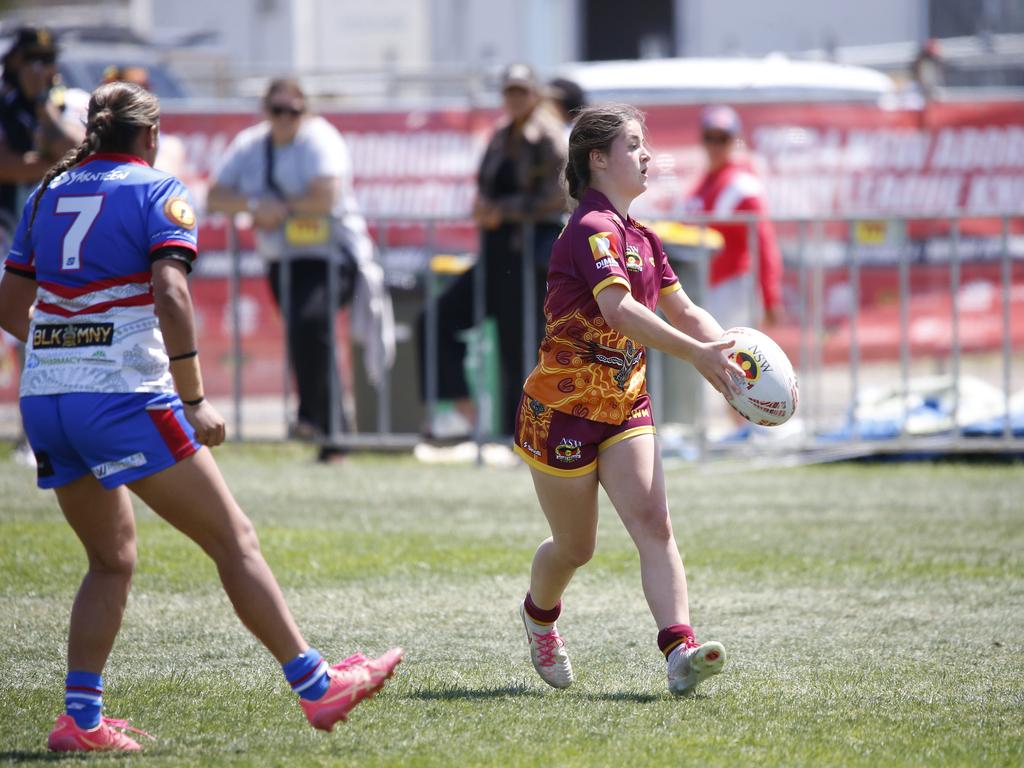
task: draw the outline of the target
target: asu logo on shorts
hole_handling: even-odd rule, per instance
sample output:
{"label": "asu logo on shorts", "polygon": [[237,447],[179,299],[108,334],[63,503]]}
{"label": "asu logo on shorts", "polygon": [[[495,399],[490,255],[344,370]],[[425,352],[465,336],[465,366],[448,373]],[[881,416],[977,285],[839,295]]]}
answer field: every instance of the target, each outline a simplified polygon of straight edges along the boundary
{"label": "asu logo on shorts", "polygon": [[555,458],[559,461],[565,463],[570,463],[578,461],[582,458],[582,442],[571,438],[563,437],[558,445],[554,449]]}
{"label": "asu logo on shorts", "polygon": [[188,201],[182,197],[171,197],[166,202],[164,206],[164,213],[170,221],[185,229],[190,230],[194,229],[196,225],[196,217],[194,211]]}

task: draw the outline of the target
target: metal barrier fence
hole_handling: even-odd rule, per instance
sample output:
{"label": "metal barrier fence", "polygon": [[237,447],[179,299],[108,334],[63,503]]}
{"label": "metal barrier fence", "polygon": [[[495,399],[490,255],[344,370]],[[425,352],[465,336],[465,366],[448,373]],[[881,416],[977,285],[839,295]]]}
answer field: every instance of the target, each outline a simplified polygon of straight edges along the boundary
{"label": "metal barrier fence", "polygon": [[[1018,263],[1024,260],[1024,213],[949,216],[773,218],[786,261],[788,324],[767,329],[794,359],[800,380],[799,433],[788,435],[784,447],[806,452],[1001,451],[1024,452],[1024,279]],[[230,390],[227,411],[233,439],[287,435],[286,424],[292,411],[291,378],[285,353],[272,352],[276,395],[255,398],[247,364],[242,282],[255,274],[244,266],[238,231],[229,230],[227,282],[228,366],[220,381]],[[720,440],[725,409],[706,401],[707,392],[689,366],[652,350],[647,371],[663,448],[696,458],[744,450],[745,444]],[[469,264],[480,247],[462,236],[455,246],[445,230],[475,231],[469,221],[408,217],[370,222],[386,268],[393,266],[388,256],[410,245],[404,230],[417,229],[418,286],[398,293],[418,295],[412,313],[426,316],[423,337],[406,343],[407,351],[423,344],[426,360],[438,360],[437,317],[445,276],[430,269],[432,255],[459,251]],[[408,448],[420,441],[420,430],[398,416],[396,405],[417,401],[419,423],[428,424],[438,410],[438,367],[415,365],[395,377],[385,374],[372,391],[372,414],[360,413],[360,433],[326,435],[328,443],[355,448]],[[684,248],[666,239],[666,247],[688,293],[700,304],[709,283],[710,246],[700,235]],[[526,247],[522,257],[523,349],[500,349],[501,357],[521,353],[527,372],[535,362],[539,301],[530,276],[534,249]],[[9,394],[0,405],[0,422],[6,435],[17,433],[16,355],[8,348],[0,368]],[[871,282],[881,269],[888,277],[889,313],[880,320]],[[478,327],[487,313],[484,270],[474,271],[474,319]],[[760,251],[757,218],[740,216],[727,220],[746,227],[750,252]],[[920,404],[931,397],[946,409],[922,427]],[[472,437],[478,444],[506,438],[494,435],[486,420],[478,419]],[[900,235],[880,245],[863,243],[863,228]],[[976,337],[978,298],[989,307],[982,319],[989,335],[980,345]],[[871,412],[879,408],[879,387],[889,390],[884,430]],[[330,406],[335,417],[345,405],[345,394],[334,381]],[[759,306],[755,257],[748,299],[756,316]],[[922,306],[921,271],[931,299],[942,298],[938,305]],[[874,352],[879,334],[887,335],[888,352],[882,359]],[[477,387],[477,414],[485,413],[486,391]],[[922,326],[943,338],[935,344],[921,339]],[[691,218],[686,223],[704,233],[711,221]],[[333,342],[335,368],[347,358]],[[253,428],[270,420],[281,426],[272,430]],[[527,245],[534,235],[528,222],[522,238]],[[986,384],[979,409],[977,379]],[[978,291],[978,270],[988,282]],[[282,269],[282,283],[291,280],[288,268]],[[361,397],[356,404],[365,412],[368,399]]]}
{"label": "metal barrier fence", "polygon": [[[788,302],[791,322],[779,329],[784,347],[795,360],[801,387],[800,418],[804,429],[787,443],[800,450],[857,446],[857,450],[906,451],[924,446],[937,450],[1024,450],[1024,413],[1015,414],[1012,403],[1014,382],[1024,382],[1023,360],[1014,347],[1014,335],[1023,336],[1024,317],[1012,318],[1013,299],[1024,300],[1024,287],[1013,287],[1014,261],[1024,256],[1023,238],[1010,236],[1024,225],[1022,214],[977,215],[958,214],[951,216],[908,216],[880,219],[876,216],[772,219],[786,255]],[[713,440],[704,388],[694,375],[680,374],[680,363],[652,350],[649,359],[649,383],[660,424],[680,424],[691,457],[701,458],[726,446]],[[438,407],[438,303],[442,294],[440,277],[429,265],[438,251],[438,229],[461,222],[431,218],[371,221],[384,262],[391,246],[390,235],[398,227],[416,226],[422,230],[422,302],[425,360],[435,362],[422,369],[424,424],[431,424]],[[999,340],[995,351],[965,350],[961,332],[964,265],[998,266]],[[916,268],[947,269],[949,341],[947,354],[932,349],[914,356],[912,271]],[[892,333],[897,359],[879,363],[864,357],[863,273],[881,268],[895,272],[898,310],[893,327],[880,329]],[[340,447],[382,449],[408,447],[420,440],[420,433],[392,429],[391,396],[419,397],[419,388],[410,381],[399,382],[399,391],[386,371],[376,389],[375,428],[368,432],[326,435],[325,442]],[[966,353],[984,361],[984,379],[999,371],[1001,406],[989,409],[1001,418],[1001,429],[987,436],[966,436],[962,389]],[[915,362],[926,362],[948,382],[948,430],[938,427],[927,434],[913,427]],[[523,369],[528,372],[536,362],[539,297],[535,290],[534,224],[526,221],[522,231]],[[244,368],[238,306],[241,281],[239,238],[232,229],[230,293],[232,312],[234,438],[244,438]],[[686,288],[698,304],[707,295],[711,250],[706,237],[697,237],[695,246],[682,249],[668,241],[665,246]],[[835,286],[838,274],[846,297],[846,359],[826,359],[826,342],[833,330],[826,326],[829,281]],[[881,379],[893,391],[899,412],[888,416],[896,428],[879,440],[877,424],[865,416],[864,393]],[[887,255],[885,267],[878,267],[878,250],[860,243],[860,228],[866,225],[901,234],[902,239],[881,249]],[[963,230],[975,231],[980,221],[985,232],[983,239],[990,257],[982,263],[964,256]],[[476,327],[487,317],[485,269],[473,267],[473,310]],[[483,418],[487,393],[479,385],[476,390],[477,418],[472,437],[478,445],[508,437],[491,434]],[[735,216],[721,221],[746,226],[749,254],[761,251],[756,216]],[[760,315],[758,260],[752,257],[749,303],[755,317]],[[333,377],[330,398],[333,424],[344,401]],[[283,413],[290,413],[290,374],[283,360]],[[333,318],[339,308],[334,274],[328,284]],[[711,219],[689,218],[686,223],[704,233]],[[282,264],[282,297],[288,297],[289,266]],[[913,227],[926,227],[928,235],[917,240],[905,236]],[[329,323],[333,349],[337,349],[334,321]],[[292,310],[285,298],[281,309],[285,318]]]}

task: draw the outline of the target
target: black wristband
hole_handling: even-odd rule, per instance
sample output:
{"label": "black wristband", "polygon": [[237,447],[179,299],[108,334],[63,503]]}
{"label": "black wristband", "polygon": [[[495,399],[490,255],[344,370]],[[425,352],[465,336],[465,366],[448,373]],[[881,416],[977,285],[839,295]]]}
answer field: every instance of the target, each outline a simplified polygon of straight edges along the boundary
{"label": "black wristband", "polygon": [[178,355],[170,356],[168,361],[176,361],[190,358],[194,357],[198,355],[198,350],[194,349],[194,350],[184,353]]}
{"label": "black wristband", "polygon": [[194,400],[184,400],[182,401],[185,405],[190,406],[197,406],[205,401],[205,397],[201,396]]}

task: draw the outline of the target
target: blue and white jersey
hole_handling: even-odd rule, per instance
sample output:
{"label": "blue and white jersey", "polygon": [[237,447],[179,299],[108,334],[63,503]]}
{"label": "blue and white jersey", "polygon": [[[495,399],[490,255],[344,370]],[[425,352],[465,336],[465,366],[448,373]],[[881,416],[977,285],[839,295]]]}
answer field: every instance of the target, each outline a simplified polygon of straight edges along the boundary
{"label": "blue and white jersey", "polygon": [[76,392],[121,393],[144,392],[174,392],[166,352],[154,310],[151,282],[151,254],[170,245],[197,254],[196,219],[187,188],[173,176],[154,169],[136,156],[113,154],[96,154],[53,180],[43,194],[30,235],[28,229],[34,194],[25,206],[4,267],[38,282],[37,301],[32,319],[20,387],[21,397]]}

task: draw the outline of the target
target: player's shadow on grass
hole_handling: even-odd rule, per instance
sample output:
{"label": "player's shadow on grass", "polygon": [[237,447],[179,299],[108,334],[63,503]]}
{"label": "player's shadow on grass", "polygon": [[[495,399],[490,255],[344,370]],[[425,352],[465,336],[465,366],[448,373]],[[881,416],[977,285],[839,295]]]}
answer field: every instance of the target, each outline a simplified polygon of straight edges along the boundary
{"label": "player's shadow on grass", "polygon": [[664,697],[650,693],[628,692],[606,692],[600,693],[585,694],[585,698],[596,701],[623,701],[637,703],[649,703],[657,701]]}
{"label": "player's shadow on grass", "polygon": [[64,752],[34,751],[20,751],[14,750],[8,751],[0,752],[0,763],[5,763],[9,761],[21,763],[38,762],[52,762],[64,760],[72,758],[80,757],[82,753]]}
{"label": "player's shadow on grass", "polygon": [[539,691],[520,684],[487,688],[471,688],[455,686],[446,686],[428,689],[415,690],[407,694],[408,698],[432,701],[437,700],[478,700],[497,699],[513,697],[536,697],[541,695]]}

